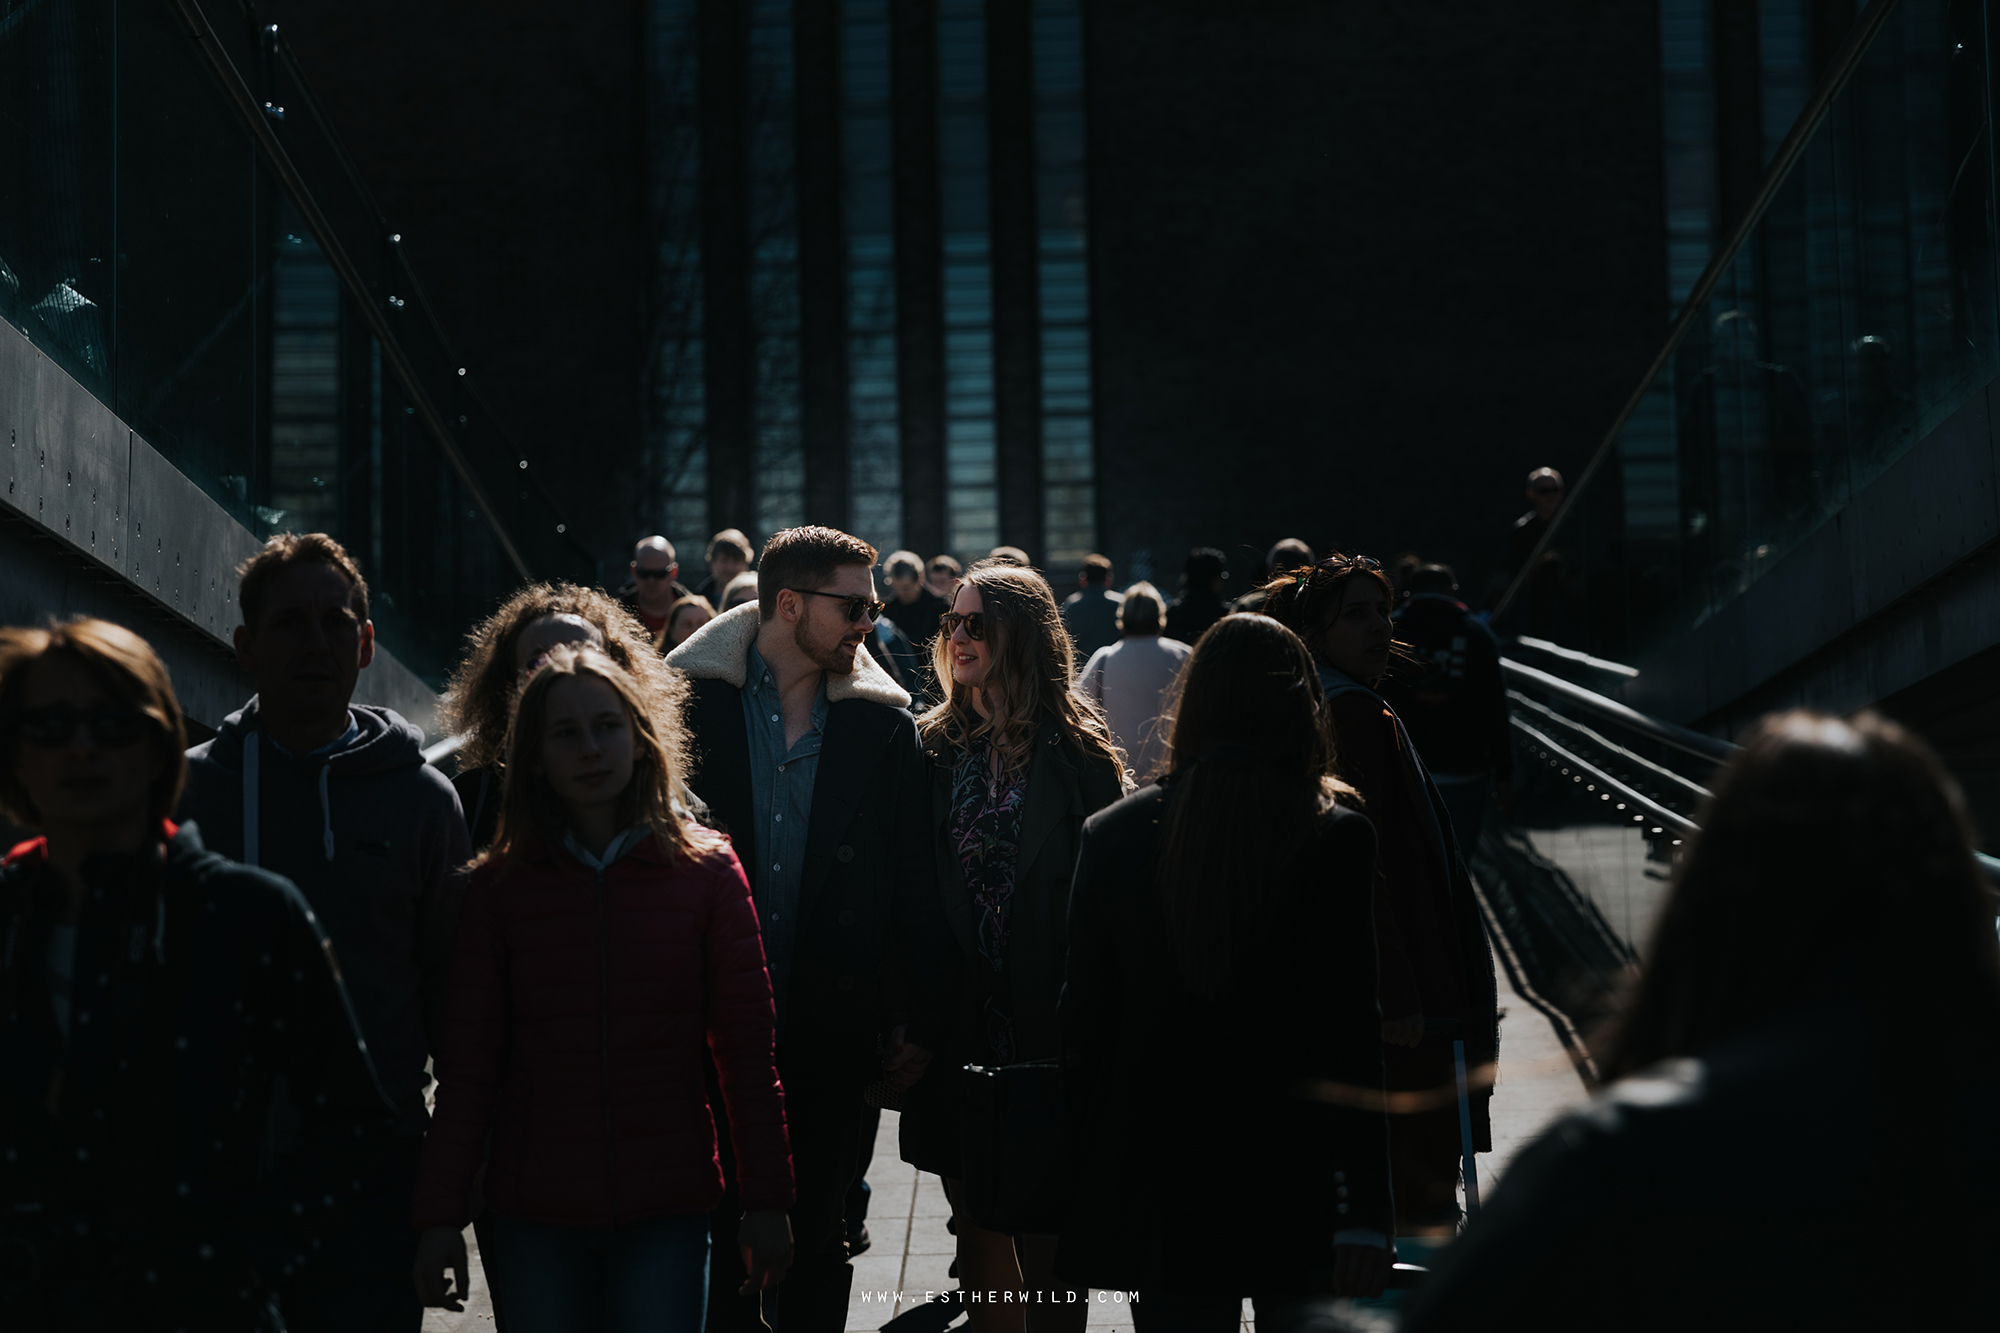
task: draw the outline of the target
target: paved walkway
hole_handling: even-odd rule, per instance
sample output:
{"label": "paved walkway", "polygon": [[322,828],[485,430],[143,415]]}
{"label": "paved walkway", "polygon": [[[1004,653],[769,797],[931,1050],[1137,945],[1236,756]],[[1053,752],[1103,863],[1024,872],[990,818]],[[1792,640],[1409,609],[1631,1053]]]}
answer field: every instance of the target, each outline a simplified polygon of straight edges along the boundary
{"label": "paved walkway", "polygon": [[[855,1275],[846,1328],[854,1333],[875,1329],[957,1285],[948,1275],[955,1242],[944,1226],[950,1213],[937,1178],[921,1175],[898,1159],[896,1114],[885,1112],[869,1174],[871,1249],[853,1261]],[[1479,1159],[1482,1191],[1490,1193],[1516,1152],[1556,1116],[1586,1100],[1584,1087],[1548,1020],[1508,987],[1501,975],[1502,1063],[1493,1106],[1495,1152]],[[456,1333],[493,1327],[490,1302],[475,1250],[471,1298],[464,1313],[429,1311],[424,1324],[425,1333]],[[1092,1333],[1130,1333],[1129,1308],[1118,1293],[1093,1292],[1089,1317]],[[1245,1330],[1253,1328],[1246,1305]]]}

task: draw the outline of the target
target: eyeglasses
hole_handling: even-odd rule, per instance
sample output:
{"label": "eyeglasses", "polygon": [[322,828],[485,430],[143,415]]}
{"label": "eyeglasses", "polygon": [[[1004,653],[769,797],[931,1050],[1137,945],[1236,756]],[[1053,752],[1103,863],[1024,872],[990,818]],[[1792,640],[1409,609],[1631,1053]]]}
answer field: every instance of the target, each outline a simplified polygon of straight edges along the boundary
{"label": "eyeglasses", "polygon": [[864,616],[871,621],[879,620],[888,606],[885,602],[855,595],[845,595],[815,590],[791,588],[787,590],[803,595],[819,596],[844,602],[846,606],[846,618],[851,623],[859,622]]}
{"label": "eyeglasses", "polygon": [[654,569],[639,568],[634,571],[636,578],[647,580],[666,579],[670,577],[674,571],[670,568]]}
{"label": "eyeglasses", "polygon": [[947,612],[940,616],[940,632],[948,641],[960,626],[964,627],[969,638],[975,641],[984,641],[985,635],[984,612],[961,613]]}
{"label": "eyeglasses", "polygon": [[49,748],[61,747],[73,738],[79,725],[85,726],[95,744],[109,748],[123,748],[134,744],[143,738],[156,721],[141,710],[128,706],[106,704],[82,711],[69,704],[53,704],[27,708],[21,715],[17,726],[21,736],[32,744]]}

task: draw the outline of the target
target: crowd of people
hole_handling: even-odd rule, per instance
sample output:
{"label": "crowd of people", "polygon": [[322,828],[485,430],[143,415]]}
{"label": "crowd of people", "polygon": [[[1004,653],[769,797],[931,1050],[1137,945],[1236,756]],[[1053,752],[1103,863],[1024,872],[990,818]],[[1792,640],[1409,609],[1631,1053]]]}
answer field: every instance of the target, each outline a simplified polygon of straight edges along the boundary
{"label": "crowd of people", "polygon": [[[1237,1328],[1245,1296],[1275,1324],[1328,1298],[1381,1295],[1401,1237],[1457,1234],[1461,1159],[1487,1150],[1500,1021],[1492,951],[1465,862],[1489,802],[1513,799],[1497,644],[1445,568],[1277,543],[1258,586],[1231,600],[1221,551],[1196,548],[1172,600],[1092,555],[1065,596],[1014,547],[965,566],[805,526],[765,542],[718,532],[693,591],[664,537],[637,543],[623,590],[533,584],[477,625],[441,703],[457,776],[426,763],[417,727],[353,696],[376,648],[362,569],[327,535],[278,535],[239,570],[235,656],[257,693],[195,747],[161,658],[131,631],[91,618],[0,632],[0,811],[36,834],[0,866],[0,1303],[9,1328],[406,1330],[467,1298],[471,1226],[503,1330],[843,1330],[881,1109],[897,1108],[902,1159],[943,1179],[974,1333],[1082,1333],[1089,1287],[1133,1292],[1137,1327],[1171,1333]],[[1921,744],[1886,722],[1795,713],[1766,723],[1722,782],[1676,875],[1648,966],[1606,1045],[1612,1087],[1530,1149],[1409,1311],[1409,1327],[1665,1327],[1853,1322],[1847,1292],[1920,1227],[1951,1262],[1979,1268],[1999,1161],[2000,954],[1957,788]],[[1044,1132],[989,1095],[987,1074],[1042,1070],[1058,1086],[1067,1169],[1007,1175],[1005,1143]]]}

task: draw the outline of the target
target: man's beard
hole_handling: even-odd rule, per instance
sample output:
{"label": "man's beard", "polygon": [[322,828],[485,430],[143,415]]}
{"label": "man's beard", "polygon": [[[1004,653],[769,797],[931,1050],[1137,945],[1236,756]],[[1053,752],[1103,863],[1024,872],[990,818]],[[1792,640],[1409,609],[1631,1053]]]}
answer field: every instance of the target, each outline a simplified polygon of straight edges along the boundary
{"label": "man's beard", "polygon": [[799,650],[821,670],[840,675],[852,674],[858,662],[858,654],[865,650],[857,643],[854,658],[844,658],[840,650],[846,636],[839,637],[832,644],[823,646],[814,642],[810,634],[812,617],[809,613],[794,623],[794,641]]}

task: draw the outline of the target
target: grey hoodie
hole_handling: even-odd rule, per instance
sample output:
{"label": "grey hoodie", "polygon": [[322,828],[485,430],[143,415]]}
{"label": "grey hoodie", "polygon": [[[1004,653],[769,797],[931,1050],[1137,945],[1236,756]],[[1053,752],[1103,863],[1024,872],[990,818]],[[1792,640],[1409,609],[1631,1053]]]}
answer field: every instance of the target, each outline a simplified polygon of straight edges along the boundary
{"label": "grey hoodie", "polygon": [[[385,1091],[407,1114],[427,1084],[426,1061],[441,1020],[447,970],[470,845],[458,798],[446,778],[422,760],[422,732],[389,708],[353,705],[354,733],[329,752],[290,757],[259,728],[257,699],[228,717],[214,739],[189,750],[189,777],[179,816],[196,824],[208,849],[286,877],[300,889],[330,939]],[[245,780],[246,737],[256,741],[254,782]],[[254,804],[254,845],[245,853],[245,809]]]}

